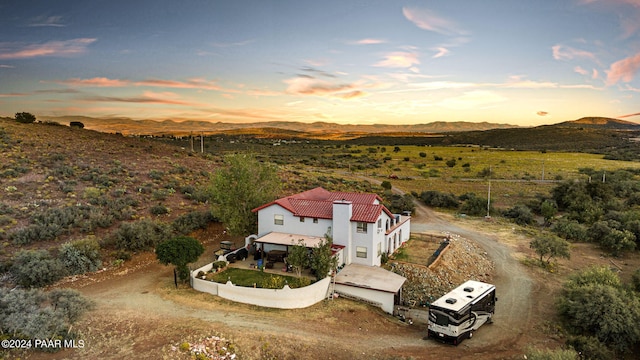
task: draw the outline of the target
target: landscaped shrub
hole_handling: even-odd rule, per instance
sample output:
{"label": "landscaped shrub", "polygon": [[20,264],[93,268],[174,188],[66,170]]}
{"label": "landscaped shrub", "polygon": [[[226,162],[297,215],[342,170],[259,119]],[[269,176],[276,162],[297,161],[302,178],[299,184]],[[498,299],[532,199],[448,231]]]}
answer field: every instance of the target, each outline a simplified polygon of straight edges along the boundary
{"label": "landscaped shrub", "polygon": [[53,283],[66,275],[65,269],[61,261],[52,257],[50,253],[46,250],[21,250],[15,255],[10,271],[18,284],[24,287],[42,287]]}
{"label": "landscaped shrub", "polygon": [[275,275],[271,275],[266,277],[265,277],[259,285],[259,287],[267,289],[279,289],[283,288],[285,284],[285,280],[284,277]]}
{"label": "landscaped shrub", "polygon": [[83,274],[83,273],[96,271],[102,264],[100,257],[100,247],[97,240],[93,237],[87,237],[87,238],[63,244],[59,247],[58,257],[66,269],[68,274]]}
{"label": "landscaped shrub", "polygon": [[217,270],[226,267],[228,263],[225,261],[214,261],[212,264],[212,270]]}

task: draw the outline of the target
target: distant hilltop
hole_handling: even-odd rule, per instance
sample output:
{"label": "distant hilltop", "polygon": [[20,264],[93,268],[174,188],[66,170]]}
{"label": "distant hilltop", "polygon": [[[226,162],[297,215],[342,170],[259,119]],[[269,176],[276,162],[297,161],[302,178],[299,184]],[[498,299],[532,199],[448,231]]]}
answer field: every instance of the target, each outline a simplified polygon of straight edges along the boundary
{"label": "distant hilltop", "polygon": [[192,133],[201,133],[210,134],[232,132],[240,130],[271,129],[280,129],[304,134],[357,133],[361,134],[384,133],[440,133],[470,131],[480,131],[496,129],[519,128],[515,125],[483,122],[479,123],[469,122],[449,122],[441,121],[422,124],[407,125],[401,124],[377,124],[367,125],[341,124],[326,122],[315,122],[311,123],[279,121],[244,123],[210,122],[205,121],[183,120],[136,120],[128,118],[97,118],[82,116],[62,116],[58,117],[37,117],[41,121],[52,121],[67,125],[73,121],[84,123],[85,128],[102,132],[143,135],[160,135],[165,134],[180,135]]}
{"label": "distant hilltop", "polygon": [[613,118],[603,117],[584,117],[577,120],[572,121],[568,121],[556,124],[558,126],[563,126],[585,128],[603,128],[615,130],[640,130],[640,124],[628,121]]}

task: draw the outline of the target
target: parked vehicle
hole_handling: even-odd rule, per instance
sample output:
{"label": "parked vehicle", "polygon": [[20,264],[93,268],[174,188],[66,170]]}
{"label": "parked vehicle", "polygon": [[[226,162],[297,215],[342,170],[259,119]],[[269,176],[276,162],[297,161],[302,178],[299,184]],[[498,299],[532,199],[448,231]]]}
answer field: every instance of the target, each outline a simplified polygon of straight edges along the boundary
{"label": "parked vehicle", "polygon": [[449,342],[457,345],[465,339],[473,337],[473,332],[486,323],[491,323],[497,299],[495,295],[495,286],[490,284],[477,281],[469,280],[429,305],[428,337],[445,342]]}

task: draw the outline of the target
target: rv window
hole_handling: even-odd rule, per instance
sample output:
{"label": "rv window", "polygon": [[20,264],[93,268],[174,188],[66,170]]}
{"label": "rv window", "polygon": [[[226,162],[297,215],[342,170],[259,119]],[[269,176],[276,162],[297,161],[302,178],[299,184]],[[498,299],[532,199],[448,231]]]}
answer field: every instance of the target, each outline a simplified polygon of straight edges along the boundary
{"label": "rv window", "polygon": [[436,321],[435,321],[437,325],[446,326],[450,325],[449,324],[449,320],[448,316],[444,315],[445,314],[436,313]]}

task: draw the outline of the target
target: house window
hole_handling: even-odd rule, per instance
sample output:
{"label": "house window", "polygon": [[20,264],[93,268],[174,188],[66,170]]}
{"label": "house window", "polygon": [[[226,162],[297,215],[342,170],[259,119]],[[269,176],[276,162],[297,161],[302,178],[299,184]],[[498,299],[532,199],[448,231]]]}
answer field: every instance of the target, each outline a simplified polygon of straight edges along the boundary
{"label": "house window", "polygon": [[367,249],[366,247],[362,247],[358,246],[357,248],[356,246],[356,256],[359,258],[367,258]]}
{"label": "house window", "polygon": [[314,218],[313,221],[313,223],[318,223],[318,218]]}
{"label": "house window", "polygon": [[377,223],[377,228],[380,229],[382,228],[382,219],[379,219]]}
{"label": "house window", "polygon": [[367,233],[367,225],[369,225],[365,222],[357,222],[357,232],[360,233]]}
{"label": "house window", "polygon": [[381,248],[382,250],[381,245],[381,243],[378,243],[377,246],[377,253],[379,257],[382,253]]}
{"label": "house window", "polygon": [[300,217],[300,222],[304,222],[305,220],[305,218],[304,217]]}
{"label": "house window", "polygon": [[280,214],[275,214],[274,217],[274,224],[277,225],[284,225],[284,215]]}

